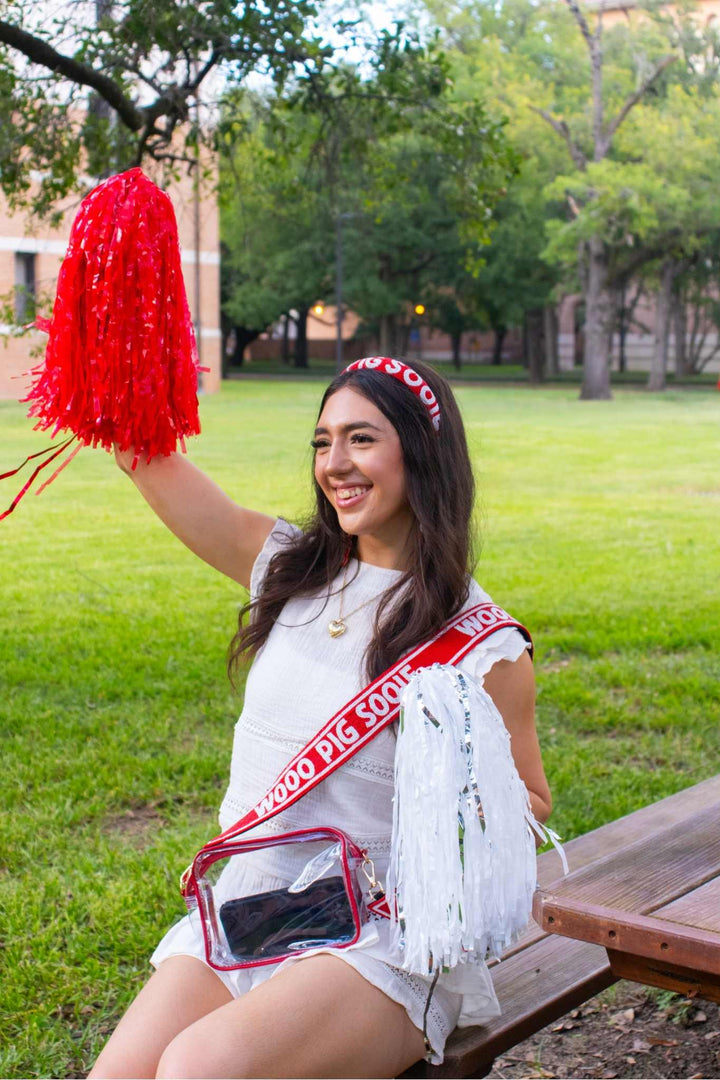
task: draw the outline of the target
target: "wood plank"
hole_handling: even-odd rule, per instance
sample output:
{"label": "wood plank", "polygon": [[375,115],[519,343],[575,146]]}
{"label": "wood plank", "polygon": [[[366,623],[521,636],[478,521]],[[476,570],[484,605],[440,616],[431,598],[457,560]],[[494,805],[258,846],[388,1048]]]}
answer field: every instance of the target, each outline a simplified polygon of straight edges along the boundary
{"label": "wood plank", "polygon": [[541,942],[501,963],[493,970],[493,979],[502,1011],[501,1015],[481,1027],[457,1028],[448,1041],[443,1064],[436,1067],[421,1061],[402,1074],[403,1078],[418,1077],[468,1077],[482,1074],[497,1056],[592,997],[615,981],[605,950],[597,946],[546,935]]}
{"label": "wood plank", "polygon": [[[708,779],[602,826],[582,836],[570,840],[564,845],[571,872],[644,838],[648,840],[651,834],[674,823],[678,824],[702,809],[714,804],[720,806],[720,774]],[[538,859],[538,882],[543,888],[562,876],[562,866],[558,855],[553,850],[541,854]]]}
{"label": "wood plank", "polygon": [[608,954],[613,972],[617,977],[677,992],[690,997],[701,997],[720,1004],[720,977],[712,974],[700,974],[696,971],[687,969],[677,965],[667,964],[608,950]]}
{"label": "wood plank", "polygon": [[[613,854],[636,841],[648,841],[650,834],[672,825],[678,826],[687,818],[714,803],[720,804],[720,773],[718,775],[640,809],[572,840],[564,845],[571,873]],[[542,853],[538,858],[538,884],[543,890],[562,876],[562,867],[558,854],[553,850]],[[504,955],[506,959],[540,940],[544,932],[532,918],[527,928]]]}
{"label": "wood plank", "polygon": [[557,934],[602,945],[613,950],[714,975],[720,979],[720,934],[666,921],[655,913],[649,916],[628,913],[601,905],[577,901],[574,897],[557,898],[539,891],[535,897],[535,910],[540,919],[542,926]]}
{"label": "wood plank", "polygon": [[720,875],[701,886],[689,892],[655,911],[655,914],[669,921],[718,933],[720,934]]}
{"label": "wood plank", "polygon": [[578,902],[592,903],[642,914],[666,904],[720,874],[720,806],[711,806],[684,820],[681,825],[671,824],[552,883],[545,891],[558,898],[567,896]]}

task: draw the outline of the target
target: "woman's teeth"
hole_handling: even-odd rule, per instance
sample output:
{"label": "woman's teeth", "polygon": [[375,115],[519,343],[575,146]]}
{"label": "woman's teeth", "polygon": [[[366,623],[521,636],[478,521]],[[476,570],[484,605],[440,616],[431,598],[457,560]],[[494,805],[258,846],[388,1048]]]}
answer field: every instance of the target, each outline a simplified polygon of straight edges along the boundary
{"label": "woman's teeth", "polygon": [[351,487],[353,488],[338,489],[337,493],[339,498],[344,500],[355,497],[364,493],[368,489],[365,487]]}

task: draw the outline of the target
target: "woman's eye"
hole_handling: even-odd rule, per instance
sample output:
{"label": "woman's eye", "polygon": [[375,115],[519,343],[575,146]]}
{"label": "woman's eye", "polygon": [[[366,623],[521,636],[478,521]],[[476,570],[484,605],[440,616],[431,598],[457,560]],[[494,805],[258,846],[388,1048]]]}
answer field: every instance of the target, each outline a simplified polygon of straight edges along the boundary
{"label": "woman's eye", "polygon": [[310,444],[312,449],[316,451],[323,449],[328,447],[328,442],[323,440],[312,439]]}
{"label": "woman's eye", "polygon": [[367,434],[357,433],[352,436],[352,441],[358,443],[370,443],[374,442],[373,437]]}

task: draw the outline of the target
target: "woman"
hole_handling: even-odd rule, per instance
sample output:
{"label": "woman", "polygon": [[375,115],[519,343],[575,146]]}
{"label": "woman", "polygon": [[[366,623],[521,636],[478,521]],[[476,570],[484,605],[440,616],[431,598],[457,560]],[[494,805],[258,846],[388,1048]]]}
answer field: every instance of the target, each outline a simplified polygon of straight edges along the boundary
{"label": "woman", "polygon": [[[331,383],[323,398],[313,441],[316,513],[306,531],[235,504],[180,454],[129,470],[132,454],[121,455],[121,465],[168,527],[201,558],[251,591],[252,620],[236,634],[233,656],[254,655],[242,714],[236,728],[230,784],[219,816],[224,829],[242,816],[264,793],[285,763],[345,702],[412,647],[432,636],[453,614],[489,598],[470,577],[473,480],[461,418],[448,384],[428,366],[375,359],[354,364]],[[157,970],[126,1013],[92,1071],[94,1077],[394,1077],[425,1054],[424,1023],[435,1062],[456,1022],[481,1022],[499,1011],[487,970],[480,964],[464,982],[450,974],[441,976],[428,1006],[428,980],[402,972],[389,944],[386,919],[367,925],[356,947],[312,953],[277,965],[221,973],[206,965],[201,943],[187,917],[169,931],[152,958]],[[335,824],[368,850],[382,878],[388,859],[392,816],[394,733],[390,727],[324,782],[271,822],[274,831]],[[526,642],[516,630],[505,629],[468,655],[459,666],[483,682],[511,733],[513,756],[538,821],[546,819],[551,803],[534,725],[534,682]],[[279,883],[261,872],[254,887],[275,888]]]}

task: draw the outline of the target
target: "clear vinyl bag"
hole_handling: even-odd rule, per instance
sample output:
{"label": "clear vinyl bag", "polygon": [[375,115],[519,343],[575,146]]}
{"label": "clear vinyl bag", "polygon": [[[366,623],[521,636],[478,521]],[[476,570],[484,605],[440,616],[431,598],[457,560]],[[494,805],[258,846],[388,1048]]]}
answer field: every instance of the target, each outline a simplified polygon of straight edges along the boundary
{"label": "clear vinyl bag", "polygon": [[[339,830],[324,827],[261,838],[232,840],[202,849],[184,875],[188,909],[200,917],[207,962],[217,970],[231,970],[279,962],[317,947],[345,948],[357,941],[368,914],[358,872],[364,873],[369,887],[376,885],[370,861],[346,834]],[[257,864],[272,868],[271,877],[288,880],[287,886],[259,892],[242,883],[257,881]]]}

